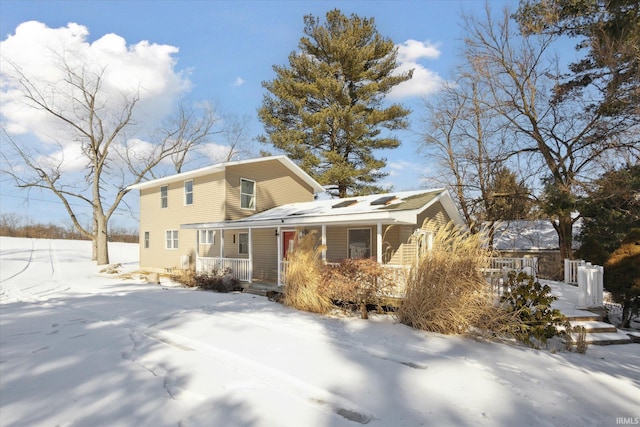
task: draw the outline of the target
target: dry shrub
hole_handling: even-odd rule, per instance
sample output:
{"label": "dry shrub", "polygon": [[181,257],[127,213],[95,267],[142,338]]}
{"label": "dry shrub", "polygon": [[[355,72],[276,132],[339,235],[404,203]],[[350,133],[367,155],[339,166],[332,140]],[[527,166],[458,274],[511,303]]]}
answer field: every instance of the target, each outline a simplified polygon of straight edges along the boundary
{"label": "dry shrub", "polygon": [[330,298],[323,289],[322,272],[324,266],[321,259],[322,246],[317,245],[316,231],[312,231],[301,238],[297,237],[293,251],[289,254],[287,270],[284,279],[285,283],[284,296],[282,300],[283,304],[301,310],[317,313],[328,313],[333,307]]}
{"label": "dry shrub", "polygon": [[582,354],[586,353],[588,347],[588,343],[586,339],[586,328],[583,326],[579,326],[573,329],[576,334],[576,352]]}
{"label": "dry shrub", "polygon": [[342,305],[349,305],[353,304],[359,307],[362,319],[368,319],[368,306],[372,305],[380,307],[381,303],[380,299],[385,287],[384,269],[379,263],[372,259],[344,259],[338,265],[326,267],[323,280],[326,284],[327,291],[333,300]]}
{"label": "dry shrub", "polygon": [[171,280],[181,284],[187,287],[197,287],[196,275],[193,270],[176,270],[170,277]]}
{"label": "dry shrub", "polygon": [[171,279],[187,287],[197,287],[203,290],[207,290],[219,292],[225,292],[242,291],[242,287],[237,279],[232,277],[232,273],[230,269],[214,269],[213,271],[206,273],[196,273],[191,270],[179,270],[175,273],[171,275]]}
{"label": "dry shrub", "polygon": [[[482,270],[487,267],[489,262],[489,253],[483,248],[486,238],[484,234],[474,234],[450,223],[437,229],[433,241],[432,249],[420,255],[416,262],[410,268],[407,279],[405,294],[396,314],[398,321],[414,328],[446,334],[455,334],[467,332],[474,327],[485,329],[491,326],[497,310]],[[425,227],[434,229],[433,224],[426,224]]]}
{"label": "dry shrub", "polygon": [[567,326],[564,334],[565,349],[569,351],[574,350],[578,353],[585,354],[588,348],[589,344],[586,339],[587,332],[585,326],[573,326],[575,327]]}

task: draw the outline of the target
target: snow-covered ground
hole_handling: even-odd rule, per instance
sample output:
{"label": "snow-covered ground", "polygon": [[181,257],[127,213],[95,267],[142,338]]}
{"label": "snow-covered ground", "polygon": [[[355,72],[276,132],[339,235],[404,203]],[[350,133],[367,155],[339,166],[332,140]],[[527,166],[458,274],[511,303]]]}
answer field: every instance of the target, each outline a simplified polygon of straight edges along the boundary
{"label": "snow-covered ground", "polygon": [[[391,317],[377,316],[367,321],[354,318],[321,316],[293,310],[252,294],[222,294],[185,289],[171,283],[147,284],[141,279],[107,276],[91,263],[89,242],[0,238],[0,426],[351,426],[366,424],[373,426],[529,426],[610,426],[640,421],[640,344],[590,347],[586,354],[540,351],[518,346],[422,332],[395,323]],[[112,261],[131,271],[137,269],[138,245],[111,244]]]}

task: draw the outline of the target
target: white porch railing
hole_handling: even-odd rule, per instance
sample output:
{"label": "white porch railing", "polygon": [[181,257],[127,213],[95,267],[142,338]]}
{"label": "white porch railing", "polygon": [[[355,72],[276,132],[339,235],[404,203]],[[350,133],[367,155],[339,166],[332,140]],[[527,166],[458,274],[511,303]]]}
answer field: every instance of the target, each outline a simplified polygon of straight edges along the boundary
{"label": "white porch railing", "polygon": [[564,282],[568,284],[578,285],[578,268],[586,264],[584,260],[576,260],[564,259]]}
{"label": "white porch railing", "polygon": [[249,259],[228,258],[220,257],[198,257],[196,260],[196,273],[206,273],[228,269],[231,271],[231,275],[239,280],[245,282],[251,282],[252,278],[252,267]]}
{"label": "white porch railing", "polygon": [[517,272],[523,272],[537,278],[538,268],[538,257],[491,257],[489,267],[489,272],[493,272],[504,273],[512,271]]}

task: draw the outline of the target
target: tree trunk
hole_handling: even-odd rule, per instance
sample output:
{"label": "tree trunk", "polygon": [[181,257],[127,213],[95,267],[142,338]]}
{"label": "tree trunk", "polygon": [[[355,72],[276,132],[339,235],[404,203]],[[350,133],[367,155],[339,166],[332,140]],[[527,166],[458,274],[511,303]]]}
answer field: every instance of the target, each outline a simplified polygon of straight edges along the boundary
{"label": "tree trunk", "polygon": [[367,304],[365,301],[361,301],[360,303],[361,319],[368,319],[368,313]]}
{"label": "tree trunk", "polygon": [[496,226],[495,221],[491,220],[492,221],[489,221],[488,233],[488,237],[487,235],[489,249],[490,251],[494,251],[495,247],[494,248],[495,234],[495,228]]}
{"label": "tree trunk", "polygon": [[96,249],[96,257],[97,265],[102,265],[109,264],[108,242],[107,227],[107,219],[105,215],[96,215],[96,232],[94,235],[94,245]]}
{"label": "tree trunk", "polygon": [[561,214],[558,219],[557,224],[554,220],[553,225],[558,235],[559,241],[559,247],[560,251],[561,259],[572,259],[572,227],[573,223],[572,221],[571,214]]}
{"label": "tree trunk", "polygon": [[92,233],[91,237],[92,241],[92,261],[97,261],[98,257],[97,240],[96,236],[97,228],[97,222],[94,214]]}

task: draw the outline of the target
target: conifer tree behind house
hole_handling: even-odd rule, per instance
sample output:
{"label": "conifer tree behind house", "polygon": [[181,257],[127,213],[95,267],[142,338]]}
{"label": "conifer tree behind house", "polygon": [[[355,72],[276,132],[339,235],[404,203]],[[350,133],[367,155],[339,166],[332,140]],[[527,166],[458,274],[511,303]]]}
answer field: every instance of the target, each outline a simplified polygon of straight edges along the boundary
{"label": "conifer tree behind house", "polygon": [[406,128],[409,111],[398,104],[383,105],[384,96],[395,86],[412,78],[412,71],[397,73],[397,49],[392,41],[378,34],[373,18],[346,17],[338,9],[327,12],[325,24],[312,15],[304,16],[304,34],[299,43],[299,50],[289,54],[289,66],[273,66],[277,78],[262,84],[268,91],[258,112],[267,134],[259,138],[260,142],[272,144],[276,149],[283,151],[318,182],[326,186],[331,194],[341,197],[379,192],[381,188],[375,182],[387,175],[382,171],[387,159],[374,157],[373,150],[398,148],[400,141],[383,129],[391,131]]}

